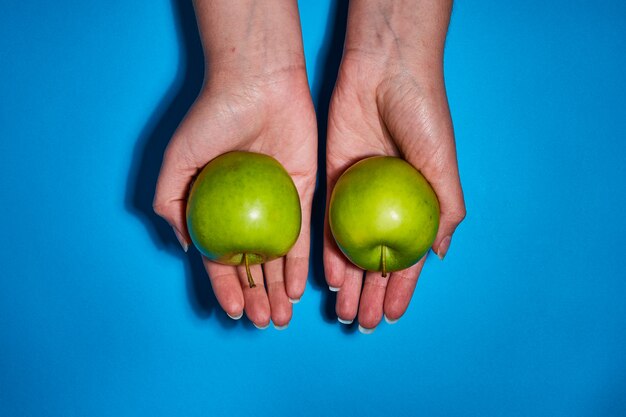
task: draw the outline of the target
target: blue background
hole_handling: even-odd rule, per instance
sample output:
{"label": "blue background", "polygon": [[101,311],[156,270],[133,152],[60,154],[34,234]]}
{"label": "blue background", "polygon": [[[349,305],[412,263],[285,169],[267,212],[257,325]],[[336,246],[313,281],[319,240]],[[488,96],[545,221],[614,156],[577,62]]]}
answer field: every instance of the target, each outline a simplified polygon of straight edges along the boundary
{"label": "blue background", "polygon": [[[457,1],[446,48],[445,70],[468,212],[444,263],[430,257],[408,312],[396,325],[381,324],[372,336],[336,323],[333,295],[326,288],[321,270],[319,232],[314,235],[314,257],[307,290],[287,331],[256,330],[245,320],[231,322],[218,307],[196,253],[183,254],[166,224],[152,214],[150,206],[162,150],[202,84],[202,58],[191,7],[184,1],[63,1],[4,2],[0,22],[0,211],[3,244],[0,253],[0,416],[256,415],[595,416],[626,416],[626,186],[626,3],[619,1]],[[345,3],[300,1],[308,71],[320,121],[324,121],[341,49]],[[320,226],[322,201],[317,198],[314,224]]]}

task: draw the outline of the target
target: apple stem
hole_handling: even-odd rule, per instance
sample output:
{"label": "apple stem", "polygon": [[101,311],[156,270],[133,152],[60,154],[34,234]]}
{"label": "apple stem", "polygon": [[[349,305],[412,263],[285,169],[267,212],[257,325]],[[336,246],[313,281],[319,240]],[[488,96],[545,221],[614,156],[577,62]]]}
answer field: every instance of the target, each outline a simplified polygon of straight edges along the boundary
{"label": "apple stem", "polygon": [[250,269],[249,265],[249,261],[247,253],[244,253],[243,255],[246,272],[249,285],[250,289],[251,288],[257,287],[253,279]]}
{"label": "apple stem", "polygon": [[382,273],[382,277],[386,277],[387,275],[386,255],[386,247],[385,245],[381,245],[381,255]]}

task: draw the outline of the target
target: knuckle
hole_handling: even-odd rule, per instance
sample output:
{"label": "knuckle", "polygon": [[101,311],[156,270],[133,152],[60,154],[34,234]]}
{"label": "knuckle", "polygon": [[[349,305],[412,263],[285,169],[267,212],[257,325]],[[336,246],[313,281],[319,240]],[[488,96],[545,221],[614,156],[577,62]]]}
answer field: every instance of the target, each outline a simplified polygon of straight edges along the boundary
{"label": "knuckle", "polygon": [[160,201],[155,200],[152,206],[154,213],[163,218],[167,218],[168,209],[167,205]]}
{"label": "knuckle", "polygon": [[465,218],[467,213],[465,207],[463,206],[458,208],[451,212],[449,216],[451,220],[458,224],[462,222]]}

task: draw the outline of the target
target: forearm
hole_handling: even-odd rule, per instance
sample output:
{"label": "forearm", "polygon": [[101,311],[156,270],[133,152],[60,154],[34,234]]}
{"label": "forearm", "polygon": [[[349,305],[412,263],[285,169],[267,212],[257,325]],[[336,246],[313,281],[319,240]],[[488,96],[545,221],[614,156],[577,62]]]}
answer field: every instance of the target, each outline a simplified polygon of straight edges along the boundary
{"label": "forearm", "polygon": [[444,45],[451,12],[452,0],[350,0],[345,48],[345,54],[353,54],[365,57],[383,66],[390,64],[404,66],[417,70],[439,70],[442,66]]}
{"label": "forearm", "polygon": [[207,65],[207,70],[213,74],[223,72],[232,77],[240,73],[269,74],[297,68],[304,68],[304,57],[298,9],[296,0],[267,1],[243,0],[193,0]]}

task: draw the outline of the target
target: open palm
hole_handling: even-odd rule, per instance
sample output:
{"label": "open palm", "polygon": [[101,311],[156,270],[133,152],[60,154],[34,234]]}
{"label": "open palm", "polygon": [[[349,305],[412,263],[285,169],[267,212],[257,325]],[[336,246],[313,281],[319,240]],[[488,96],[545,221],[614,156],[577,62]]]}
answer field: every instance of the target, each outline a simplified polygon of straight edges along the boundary
{"label": "open palm", "polygon": [[[329,111],[327,150],[327,169],[328,201],[338,177],[354,163],[369,156],[386,155],[402,157],[423,173],[434,188],[440,202],[441,212],[440,228],[432,248],[442,257],[445,255],[453,232],[465,215],[465,208],[458,173],[454,137],[443,80],[423,77],[404,69],[379,71],[367,60],[346,55],[343,60]],[[338,291],[336,310],[339,320],[344,323],[352,322],[357,315],[362,331],[367,332],[375,328],[384,315],[390,323],[396,321],[407,308],[426,257],[410,268],[392,273],[385,278],[378,272],[364,272],[345,258],[333,240],[326,215],[324,254],[324,264],[327,281],[332,290]]]}
{"label": "open palm", "polygon": [[298,190],[303,211],[301,233],[294,247],[286,256],[251,268],[258,285],[250,289],[244,268],[218,264],[203,258],[217,300],[230,317],[240,318],[245,308],[246,315],[258,327],[265,328],[272,319],[276,327],[285,327],[291,319],[292,303],[300,299],[305,287],[308,271],[311,202],[315,185],[317,141],[316,120],[305,75],[300,69],[294,73],[290,70],[243,80],[237,80],[237,84],[209,80],[202,92],[177,130],[166,150],[154,200],[154,210],[169,222],[185,249],[191,241],[186,228],[185,211],[189,187],[194,178],[209,161],[224,153],[235,150],[263,153],[276,158],[290,174]]}

